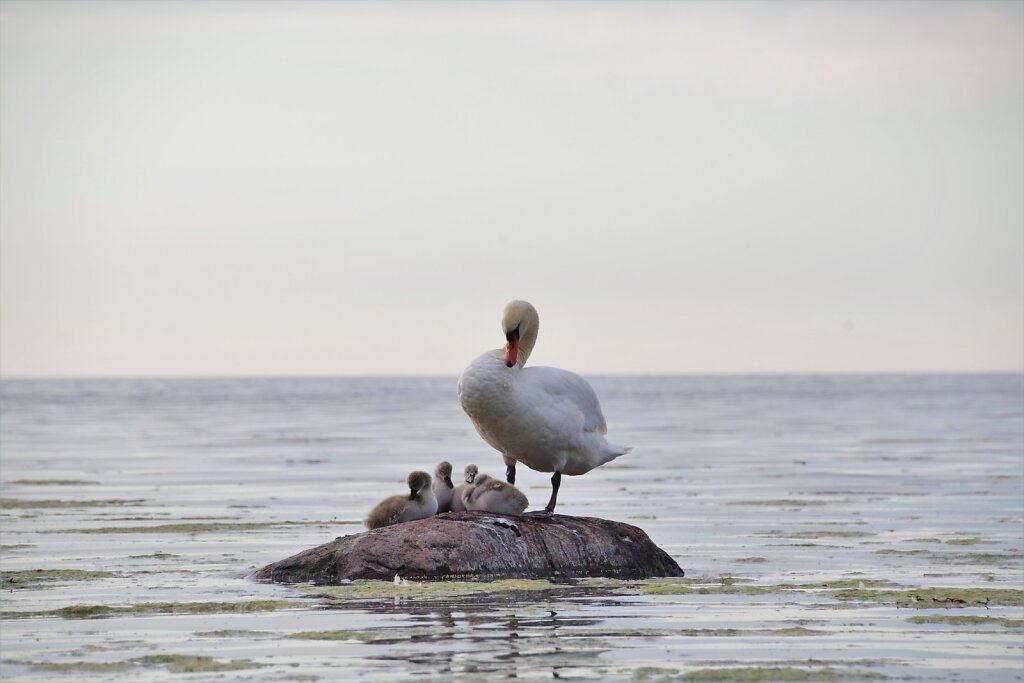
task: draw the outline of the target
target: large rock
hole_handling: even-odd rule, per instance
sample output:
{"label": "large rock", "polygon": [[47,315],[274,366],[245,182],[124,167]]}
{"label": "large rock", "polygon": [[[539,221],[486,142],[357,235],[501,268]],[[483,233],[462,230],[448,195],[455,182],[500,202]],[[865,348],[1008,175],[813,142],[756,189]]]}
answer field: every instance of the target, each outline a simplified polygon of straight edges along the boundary
{"label": "large rock", "polygon": [[609,577],[633,579],[664,576],[683,576],[684,572],[670,556],[655,545],[641,529],[628,524],[595,518],[556,515],[549,518],[520,517],[478,512],[459,512],[408,522],[344,537],[269,565],[251,574],[249,578],[261,582],[334,584],[351,579],[392,579],[397,575],[410,580],[439,579],[463,579]]}

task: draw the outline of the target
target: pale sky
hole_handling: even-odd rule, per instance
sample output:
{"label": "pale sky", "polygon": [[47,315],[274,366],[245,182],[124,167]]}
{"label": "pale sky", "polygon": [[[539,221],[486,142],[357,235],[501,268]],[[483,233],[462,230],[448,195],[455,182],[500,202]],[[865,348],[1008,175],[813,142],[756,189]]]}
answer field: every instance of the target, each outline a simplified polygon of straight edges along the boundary
{"label": "pale sky", "polygon": [[585,373],[849,372],[1022,370],[1024,360],[1024,2],[671,2],[639,3],[23,2],[2,0],[0,20],[0,369],[4,376],[145,376],[379,374],[457,374],[478,353],[501,345],[500,310],[510,298],[530,299],[541,313],[541,332],[531,364],[559,366]]}

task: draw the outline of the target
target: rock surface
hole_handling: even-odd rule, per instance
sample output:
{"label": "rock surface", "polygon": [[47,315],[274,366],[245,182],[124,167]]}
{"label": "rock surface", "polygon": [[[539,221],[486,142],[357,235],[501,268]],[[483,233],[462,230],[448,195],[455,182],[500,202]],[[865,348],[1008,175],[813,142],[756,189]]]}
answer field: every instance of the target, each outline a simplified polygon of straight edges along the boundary
{"label": "rock surface", "polygon": [[627,579],[684,575],[683,570],[640,529],[632,525],[596,518],[555,515],[549,518],[520,517],[480,512],[458,512],[445,514],[343,537],[266,566],[248,577],[260,582],[334,584],[353,579],[392,579],[397,575],[410,580],[441,579],[465,579],[611,577]]}

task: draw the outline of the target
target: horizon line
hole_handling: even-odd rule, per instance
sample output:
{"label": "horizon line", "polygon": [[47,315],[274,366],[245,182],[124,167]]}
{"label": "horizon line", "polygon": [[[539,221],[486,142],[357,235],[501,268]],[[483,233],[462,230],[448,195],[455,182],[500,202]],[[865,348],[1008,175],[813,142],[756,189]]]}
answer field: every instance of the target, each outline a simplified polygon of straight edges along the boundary
{"label": "horizon line", "polygon": [[[460,373],[321,373],[213,374],[120,374],[72,375],[5,375],[0,372],[0,382],[17,381],[107,381],[146,380],[150,381],[183,380],[271,380],[294,379],[436,379],[459,378]],[[852,377],[891,376],[943,376],[1024,375],[1024,369],[960,370],[822,370],[788,371],[765,370],[749,371],[720,371],[624,372],[575,373],[586,377],[603,378],[659,378],[682,377],[805,377],[842,376]]]}

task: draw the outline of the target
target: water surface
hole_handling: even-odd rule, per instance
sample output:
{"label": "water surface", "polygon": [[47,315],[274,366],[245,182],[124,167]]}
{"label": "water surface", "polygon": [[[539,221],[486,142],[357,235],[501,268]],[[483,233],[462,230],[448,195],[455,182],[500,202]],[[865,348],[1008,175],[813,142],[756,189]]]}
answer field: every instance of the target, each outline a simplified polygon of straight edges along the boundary
{"label": "water surface", "polygon": [[[650,680],[870,680],[1017,681],[1024,679],[1024,381],[1020,375],[954,376],[653,377],[595,378],[613,441],[634,446],[633,453],[582,477],[566,477],[559,495],[559,512],[610,518],[639,525],[687,571],[683,581],[415,585],[381,583],[337,589],[253,584],[243,576],[258,567],[362,528],[358,522],[378,498],[402,491],[406,474],[445,459],[500,476],[501,458],[480,440],[455,402],[454,378],[4,381],[0,441],[0,569],[3,575],[0,675],[6,680],[176,680],[216,676],[262,681],[338,679],[480,678]],[[548,475],[520,468],[519,483],[538,508],[548,499]]]}

